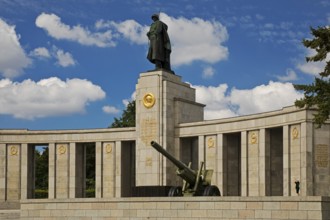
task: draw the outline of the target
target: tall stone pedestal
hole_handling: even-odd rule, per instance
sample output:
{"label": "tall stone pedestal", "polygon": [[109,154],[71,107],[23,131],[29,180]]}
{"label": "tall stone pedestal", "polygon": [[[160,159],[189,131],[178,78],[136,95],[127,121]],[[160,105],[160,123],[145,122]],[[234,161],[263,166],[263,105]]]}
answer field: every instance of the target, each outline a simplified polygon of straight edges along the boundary
{"label": "tall stone pedestal", "polygon": [[159,185],[175,185],[177,180],[175,173],[175,167],[154,149],[150,144],[151,141],[156,141],[174,156],[179,157],[180,152],[178,144],[175,144],[175,127],[178,123],[187,122],[203,121],[203,111],[204,105],[195,102],[195,89],[191,88],[190,85],[181,81],[181,77],[164,71],[154,71],[140,74],[136,90],[136,130],[137,134],[136,147],[136,186]]}

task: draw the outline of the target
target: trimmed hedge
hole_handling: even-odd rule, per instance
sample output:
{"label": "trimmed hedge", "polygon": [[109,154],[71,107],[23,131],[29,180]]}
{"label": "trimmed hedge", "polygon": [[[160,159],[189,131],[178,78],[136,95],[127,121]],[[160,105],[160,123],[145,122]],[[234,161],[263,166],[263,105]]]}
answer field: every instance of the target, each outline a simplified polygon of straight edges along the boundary
{"label": "trimmed hedge", "polygon": [[48,189],[36,189],[34,192],[34,198],[38,199],[41,198],[48,198]]}

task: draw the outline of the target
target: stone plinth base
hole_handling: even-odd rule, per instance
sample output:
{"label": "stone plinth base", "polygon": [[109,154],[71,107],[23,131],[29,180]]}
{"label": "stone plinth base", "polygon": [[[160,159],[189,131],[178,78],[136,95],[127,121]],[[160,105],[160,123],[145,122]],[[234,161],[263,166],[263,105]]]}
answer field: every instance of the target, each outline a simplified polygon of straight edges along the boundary
{"label": "stone plinth base", "polygon": [[0,202],[0,220],[3,219],[20,219],[20,205],[19,201],[15,202]]}
{"label": "stone plinth base", "polygon": [[187,198],[183,197],[175,198],[163,197],[165,198],[156,197],[158,198],[131,198],[109,199],[77,199],[27,200],[21,201],[21,219],[62,219],[87,219],[171,219],[251,219],[274,219],[278,220],[283,219],[316,219],[320,220],[330,219],[330,197],[195,197]]}

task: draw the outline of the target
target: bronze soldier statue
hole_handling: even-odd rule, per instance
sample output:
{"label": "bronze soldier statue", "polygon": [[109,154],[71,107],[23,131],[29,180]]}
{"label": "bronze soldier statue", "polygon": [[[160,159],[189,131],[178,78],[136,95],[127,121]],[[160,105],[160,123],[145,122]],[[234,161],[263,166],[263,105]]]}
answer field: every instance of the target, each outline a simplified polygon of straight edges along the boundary
{"label": "bronze soldier statue", "polygon": [[159,20],[159,15],[157,14],[153,14],[151,18],[154,22],[151,24],[149,32],[147,34],[149,41],[149,48],[147,58],[150,62],[155,64],[156,70],[163,69],[173,73],[172,69],[171,71],[170,60],[171,46],[169,37],[167,31],[168,28],[166,24]]}

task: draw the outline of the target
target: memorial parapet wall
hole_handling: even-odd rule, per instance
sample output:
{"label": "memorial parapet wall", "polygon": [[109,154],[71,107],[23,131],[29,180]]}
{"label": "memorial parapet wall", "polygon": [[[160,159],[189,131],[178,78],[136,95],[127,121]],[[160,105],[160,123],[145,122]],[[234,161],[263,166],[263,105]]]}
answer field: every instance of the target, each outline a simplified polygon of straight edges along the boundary
{"label": "memorial parapet wall", "polygon": [[87,219],[97,219],[101,220],[112,219],[135,219],[139,220],[146,219],[175,219],[179,220],[190,219],[221,219],[225,220],[250,219],[260,219],[281,220],[294,219],[313,220],[325,220],[330,218],[330,197],[227,197],[220,197],[216,198],[212,197],[168,198],[159,198],[138,198],[104,199],[78,199],[48,200],[22,201],[21,206],[21,218],[24,219]]}

